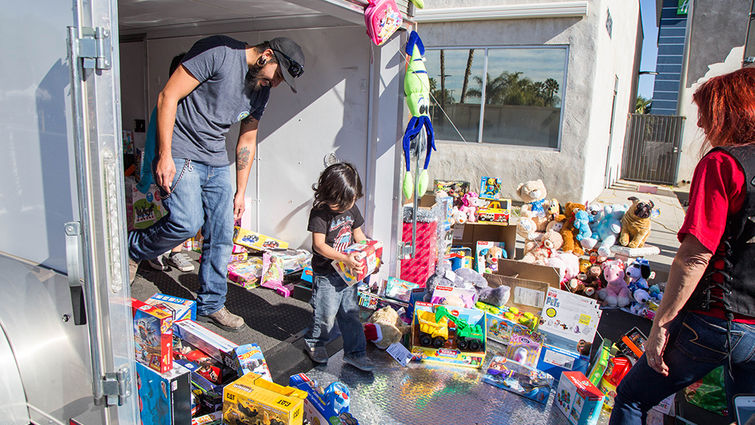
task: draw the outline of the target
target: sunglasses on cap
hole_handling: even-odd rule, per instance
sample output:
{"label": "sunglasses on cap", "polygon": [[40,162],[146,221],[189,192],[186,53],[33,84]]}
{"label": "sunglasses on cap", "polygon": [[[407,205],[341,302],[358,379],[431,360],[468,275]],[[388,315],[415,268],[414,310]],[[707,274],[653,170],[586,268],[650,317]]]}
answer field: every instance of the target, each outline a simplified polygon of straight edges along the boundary
{"label": "sunglasses on cap", "polygon": [[287,69],[289,74],[295,78],[300,77],[303,73],[303,67],[297,62],[281,51],[277,49],[272,48],[270,49],[283,56],[290,63]]}

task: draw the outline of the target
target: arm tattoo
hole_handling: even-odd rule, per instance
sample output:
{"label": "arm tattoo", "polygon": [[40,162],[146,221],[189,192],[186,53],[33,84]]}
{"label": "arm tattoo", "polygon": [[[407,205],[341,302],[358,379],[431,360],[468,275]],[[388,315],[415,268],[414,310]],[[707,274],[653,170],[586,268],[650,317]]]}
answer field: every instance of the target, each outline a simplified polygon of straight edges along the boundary
{"label": "arm tattoo", "polygon": [[250,162],[250,150],[246,147],[242,147],[237,154],[237,169],[246,169]]}

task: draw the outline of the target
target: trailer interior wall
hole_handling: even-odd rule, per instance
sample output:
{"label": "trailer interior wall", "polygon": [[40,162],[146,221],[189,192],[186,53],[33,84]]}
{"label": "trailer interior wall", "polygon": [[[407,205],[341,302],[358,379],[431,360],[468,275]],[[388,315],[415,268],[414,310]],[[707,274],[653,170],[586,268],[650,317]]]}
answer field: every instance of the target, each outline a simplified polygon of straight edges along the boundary
{"label": "trailer interior wall", "polygon": [[[379,48],[371,46],[363,27],[351,24],[310,28],[287,28],[284,20],[277,23],[282,27],[260,31],[239,31],[239,24],[229,23],[226,32],[222,23],[214,22],[210,28],[197,28],[194,34],[172,34],[163,28],[154,39],[147,30],[144,41],[121,42],[123,114],[124,128],[133,128],[134,119],[147,119],[167,78],[170,61],[178,53],[187,51],[197,39],[218,32],[254,44],[279,36],[290,37],[302,46],[306,57],[305,72],[297,81],[298,94],[294,94],[284,83],[273,89],[258,133],[258,155],[252,170],[246,192],[247,208],[242,224],[246,227],[290,242],[292,246],[311,249],[311,238],[306,226],[314,194],[312,188],[324,166],[324,158],[332,153],[339,159],[353,163],[359,171],[363,182],[365,197],[357,203],[366,218],[365,230],[368,236],[388,242],[395,241],[397,162],[395,145],[402,127],[403,100],[400,75],[403,71],[399,40]],[[230,162],[234,161],[238,124],[226,136]],[[143,136],[136,141],[143,144]]]}

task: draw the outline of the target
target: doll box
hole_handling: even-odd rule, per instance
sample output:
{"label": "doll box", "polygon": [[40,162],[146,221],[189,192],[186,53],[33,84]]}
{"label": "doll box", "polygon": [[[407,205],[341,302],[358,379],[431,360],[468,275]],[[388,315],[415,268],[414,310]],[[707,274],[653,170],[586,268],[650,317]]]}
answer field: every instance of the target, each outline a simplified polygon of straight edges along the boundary
{"label": "doll box", "polygon": [[160,373],[142,364],[137,362],[136,367],[139,403],[142,407],[140,411],[141,425],[168,425],[187,424],[191,423],[191,395],[190,372],[178,364],[174,364],[171,370],[165,373]]}
{"label": "doll box", "polygon": [[564,372],[559,382],[556,392],[556,398],[554,403],[572,425],[596,425],[599,418],[604,400],[604,394],[597,388],[580,372]]}
{"label": "doll box", "polygon": [[223,422],[230,424],[244,424],[259,423],[253,418],[258,416],[267,418],[267,422],[282,425],[303,425],[303,405],[308,393],[295,388],[282,386],[266,380],[259,375],[253,373],[249,373],[227,385],[224,389]]}
{"label": "doll box", "polygon": [[136,360],[161,373],[166,373],[172,370],[172,350],[173,344],[172,335],[173,313],[132,298],[132,306],[135,352]]}

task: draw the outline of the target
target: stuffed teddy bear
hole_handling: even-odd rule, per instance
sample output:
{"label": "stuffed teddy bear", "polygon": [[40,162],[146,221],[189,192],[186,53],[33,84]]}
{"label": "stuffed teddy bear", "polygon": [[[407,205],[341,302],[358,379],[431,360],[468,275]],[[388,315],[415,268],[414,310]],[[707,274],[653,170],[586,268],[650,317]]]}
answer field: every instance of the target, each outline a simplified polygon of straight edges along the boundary
{"label": "stuffed teddy bear", "polygon": [[584,239],[592,237],[592,231],[590,228],[590,214],[585,210],[576,210],[574,220],[573,227],[580,232],[576,235],[576,239],[581,242]]}
{"label": "stuffed teddy bear", "polygon": [[608,261],[603,264],[603,275],[607,283],[605,288],[601,289],[598,293],[599,299],[603,301],[603,306],[614,307],[626,307],[630,302],[630,293],[625,280],[625,274],[623,264],[619,261]]}
{"label": "stuffed teddy bear", "polygon": [[520,216],[525,217],[530,217],[537,225],[538,231],[543,232],[548,222],[548,212],[550,208],[549,202],[546,199],[547,192],[544,183],[539,178],[538,180],[528,181],[519,185],[517,189],[517,193],[519,197],[524,203],[521,208]]}
{"label": "stuffed teddy bear", "polygon": [[454,206],[452,210],[452,216],[454,223],[464,225],[467,221],[467,219],[468,215],[464,212],[461,211],[458,207]]}
{"label": "stuffed teddy bear", "polygon": [[392,344],[400,341],[403,334],[409,331],[410,327],[403,322],[396,311],[388,305],[374,312],[363,326],[366,339],[373,342],[379,348],[384,350]]}
{"label": "stuffed teddy bear", "polygon": [[520,216],[518,220],[517,227],[517,234],[523,237],[527,241],[537,241],[541,240],[544,234],[543,232],[538,232],[537,225],[531,217],[525,216]]}
{"label": "stuffed teddy bear", "polygon": [[563,238],[563,245],[562,250],[565,252],[581,255],[585,253],[576,237],[578,232],[573,224],[576,212],[585,209],[584,205],[577,203],[572,203],[570,202],[565,204],[565,221],[562,229],[561,230],[561,234]]}
{"label": "stuffed teddy bear", "polygon": [[614,204],[609,206],[605,206],[603,210],[598,217],[599,221],[596,227],[596,232],[598,237],[601,242],[598,251],[599,255],[607,257],[611,255],[611,248],[616,242],[621,230],[621,220],[627,208],[626,205]]}
{"label": "stuffed teddy bear", "polygon": [[650,233],[651,227],[651,214],[655,204],[651,201],[641,201],[635,197],[629,197],[628,200],[632,201],[632,204],[622,218],[621,223],[622,228],[619,239],[619,243],[630,248],[636,248],[643,247]]}
{"label": "stuffed teddy bear", "polygon": [[524,255],[521,261],[537,264],[545,265],[548,258],[550,258],[554,253],[560,249],[563,243],[563,239],[559,233],[552,230],[544,233],[542,239],[539,241],[529,241],[525,243],[524,251]]}
{"label": "stuffed teddy bear", "polygon": [[578,277],[582,282],[584,286],[584,295],[591,297],[597,297],[597,293],[600,288],[601,284],[600,278],[602,273],[601,267],[598,265],[590,265],[585,272],[581,273]]}

